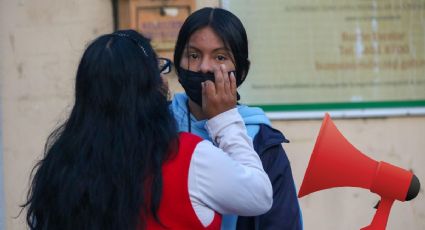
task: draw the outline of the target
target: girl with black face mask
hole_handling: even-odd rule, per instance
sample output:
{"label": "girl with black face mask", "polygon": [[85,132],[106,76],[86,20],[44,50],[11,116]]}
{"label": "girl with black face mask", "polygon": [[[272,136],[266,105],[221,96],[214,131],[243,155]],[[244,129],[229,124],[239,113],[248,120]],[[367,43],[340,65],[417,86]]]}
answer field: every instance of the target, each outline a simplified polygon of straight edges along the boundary
{"label": "girl with black face mask", "polygon": [[[202,94],[202,82],[211,82],[214,78],[216,69],[223,67],[226,77],[234,76],[238,87],[243,83],[248,73],[250,65],[248,57],[248,44],[246,32],[240,20],[233,14],[226,10],[218,8],[203,8],[191,14],[184,22],[179,32],[174,53],[174,60],[179,81],[185,90],[184,94],[175,94],[171,106],[180,131],[187,131],[198,135],[208,140],[215,140],[208,133],[205,127],[207,120],[206,111],[210,108]],[[264,168],[273,184],[274,193],[272,210],[262,216],[250,217],[239,217],[235,215],[224,215],[222,229],[302,229],[302,220],[294,183],[289,162],[281,144],[288,141],[281,132],[272,128],[269,120],[260,108],[254,108],[239,104],[237,108],[245,123],[249,136],[253,139],[254,147],[262,160]],[[194,159],[198,161],[208,163],[205,159]],[[194,169],[203,167],[195,164]],[[240,100],[237,93],[234,100]],[[242,198],[244,193],[240,192]]]}

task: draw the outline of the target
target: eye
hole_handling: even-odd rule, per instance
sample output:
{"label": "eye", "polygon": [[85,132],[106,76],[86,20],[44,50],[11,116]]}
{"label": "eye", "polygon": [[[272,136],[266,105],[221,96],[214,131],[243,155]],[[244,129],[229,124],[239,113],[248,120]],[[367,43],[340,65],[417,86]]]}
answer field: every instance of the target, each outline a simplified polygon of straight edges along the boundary
{"label": "eye", "polygon": [[193,53],[191,53],[188,55],[190,59],[195,59],[195,60],[199,58],[199,54],[197,53],[191,52]]}
{"label": "eye", "polygon": [[227,57],[224,55],[219,54],[219,55],[216,56],[216,58],[217,60],[222,62],[223,61],[227,60]]}

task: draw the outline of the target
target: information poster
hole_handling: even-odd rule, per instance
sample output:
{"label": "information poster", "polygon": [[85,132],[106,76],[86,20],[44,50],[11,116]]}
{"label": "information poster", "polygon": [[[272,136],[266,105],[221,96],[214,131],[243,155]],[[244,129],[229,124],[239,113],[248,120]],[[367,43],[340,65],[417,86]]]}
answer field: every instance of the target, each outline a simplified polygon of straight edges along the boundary
{"label": "information poster", "polygon": [[340,1],[322,0],[309,1],[301,0],[223,0],[221,5],[240,17],[247,31],[249,41],[251,68],[247,79],[239,91],[243,103],[260,106],[269,111],[366,108],[425,106],[425,0],[369,0]]}
{"label": "information poster", "polygon": [[178,33],[185,19],[187,18],[191,11],[189,4],[188,6],[158,6],[138,7],[136,13],[137,11],[137,27],[138,31],[142,31],[148,37],[152,39],[152,44],[157,51],[173,51]]}
{"label": "information poster", "polygon": [[179,31],[183,23],[193,10],[195,6],[195,0],[171,0],[163,1],[141,0],[130,0],[129,2],[130,22],[129,27],[134,29],[151,39],[151,43],[158,55],[163,57],[172,58],[174,48]]}

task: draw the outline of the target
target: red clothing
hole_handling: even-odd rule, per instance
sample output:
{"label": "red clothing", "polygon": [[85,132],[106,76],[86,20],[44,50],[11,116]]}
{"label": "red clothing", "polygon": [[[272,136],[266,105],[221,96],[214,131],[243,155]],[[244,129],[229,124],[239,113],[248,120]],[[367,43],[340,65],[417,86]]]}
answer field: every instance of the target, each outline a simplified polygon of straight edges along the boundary
{"label": "red clothing", "polygon": [[164,163],[162,168],[163,178],[163,190],[158,215],[161,222],[165,227],[162,226],[156,222],[152,215],[147,218],[147,230],[155,230],[159,229],[163,230],[167,229],[174,230],[192,230],[201,229],[216,230],[220,229],[221,221],[221,215],[216,212],[212,222],[209,226],[204,227],[198,218],[192,206],[189,195],[188,182],[189,167],[191,162],[192,155],[197,144],[203,140],[201,138],[192,134],[182,132],[179,136],[179,151],[173,158]]}

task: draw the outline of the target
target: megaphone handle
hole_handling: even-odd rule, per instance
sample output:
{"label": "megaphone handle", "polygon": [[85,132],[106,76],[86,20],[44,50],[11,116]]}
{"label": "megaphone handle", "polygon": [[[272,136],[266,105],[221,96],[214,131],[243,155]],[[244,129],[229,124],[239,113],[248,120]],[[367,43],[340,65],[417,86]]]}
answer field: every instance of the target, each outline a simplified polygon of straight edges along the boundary
{"label": "megaphone handle", "polygon": [[394,199],[384,198],[386,197],[381,197],[381,200],[379,204],[378,208],[370,225],[363,228],[360,230],[385,230],[387,223],[389,215]]}

